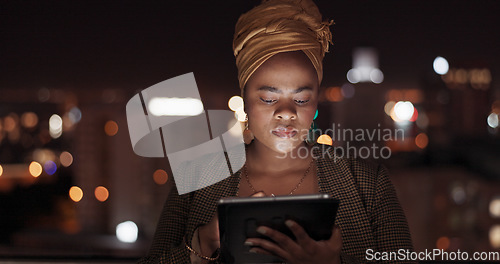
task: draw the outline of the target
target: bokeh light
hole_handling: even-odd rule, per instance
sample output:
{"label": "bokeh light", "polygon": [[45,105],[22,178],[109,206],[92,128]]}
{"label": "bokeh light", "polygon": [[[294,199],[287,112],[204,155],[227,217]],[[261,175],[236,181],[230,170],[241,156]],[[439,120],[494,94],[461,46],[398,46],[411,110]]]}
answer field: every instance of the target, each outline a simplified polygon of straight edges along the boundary
{"label": "bokeh light", "polygon": [[35,161],[32,161],[29,166],[29,170],[30,174],[34,177],[36,177],[40,176],[42,172],[42,168],[41,164]]}
{"label": "bokeh light", "polygon": [[461,185],[457,184],[455,184],[452,188],[451,192],[451,196],[454,202],[459,205],[465,203],[466,199],[466,193],[464,189]]}
{"label": "bokeh light", "polygon": [[104,131],[105,130],[106,135],[111,136],[113,136],[117,134],[118,132],[118,124],[114,121],[110,120],[105,123]]}
{"label": "bokeh light", "polygon": [[500,248],[500,225],[495,225],[493,226],[492,226],[489,232],[489,237],[491,246],[496,249],[499,248]]}
{"label": "bokeh light", "polygon": [[330,87],[325,91],[325,95],[327,100],[333,102],[339,102],[343,100],[344,99],[340,87]]}
{"label": "bokeh light", "polygon": [[4,122],[3,124],[4,130],[8,132],[12,132],[17,126],[17,115],[16,115],[12,113],[8,115],[4,118]]}
{"label": "bokeh light", "polygon": [[35,127],[38,123],[38,117],[35,113],[31,112],[25,112],[21,117],[21,124],[26,128],[31,128]]}
{"label": "bokeh light", "polygon": [[317,143],[322,144],[329,145],[333,145],[333,141],[331,137],[328,135],[324,134],[320,136],[319,136],[317,140]]}
{"label": "bokeh light", "polygon": [[55,139],[60,137],[62,134],[62,126],[63,122],[61,117],[59,115],[55,114],[54,114],[50,117],[49,122],[49,132],[51,137]]}
{"label": "bokeh light", "polygon": [[419,133],[415,138],[415,143],[417,146],[418,147],[422,149],[426,148],[428,144],[428,136],[424,133]]}
{"label": "bokeh light", "polygon": [[355,94],[355,89],[353,85],[349,83],[345,83],[345,84],[341,86],[341,94],[346,98],[352,98]]}
{"label": "bokeh light", "polygon": [[438,249],[445,250],[445,251],[449,248],[450,244],[450,239],[448,237],[444,236],[440,237],[439,237],[436,242],[436,248]]}
{"label": "bokeh light", "polygon": [[492,217],[496,218],[500,218],[500,196],[494,196],[489,205],[489,211]]}
{"label": "bokeh light", "polygon": [[98,201],[103,202],[107,200],[109,196],[109,192],[108,189],[102,186],[97,186],[99,187],[96,187],[94,192],[95,196]]}
{"label": "bokeh light", "polygon": [[138,228],[136,224],[134,222],[130,221],[126,221],[117,225],[116,230],[116,237],[122,242],[129,243],[133,243],[137,240],[138,234]]}
{"label": "bokeh light", "polygon": [[416,121],[417,126],[421,129],[426,129],[428,127],[429,121],[429,120],[425,112],[420,112]]}
{"label": "bokeh light", "polygon": [[391,109],[392,111],[396,103],[395,101],[388,101],[384,106],[384,111],[386,114],[386,115],[390,116],[391,114]]}
{"label": "bokeh light", "polygon": [[233,111],[236,111],[241,108],[242,110],[244,105],[243,98],[239,96],[233,96],[229,99],[228,104],[229,108]]}
{"label": "bokeh light", "polygon": [[347,73],[346,77],[349,82],[354,84],[360,82],[361,78],[361,73],[356,69],[350,69]]}
{"label": "bokeh light", "polygon": [[499,121],[498,114],[495,113],[491,113],[487,118],[487,122],[490,127],[493,128],[494,128],[498,127],[499,123]]}
{"label": "bokeh light", "polygon": [[444,75],[448,72],[449,68],[449,66],[448,61],[444,58],[439,56],[435,58],[433,64],[433,68],[436,73],[440,75]]}
{"label": "bokeh light", "polygon": [[69,111],[68,116],[70,120],[73,124],[77,123],[81,120],[82,116],[81,110],[77,107],[74,107]]}
{"label": "bokeh light", "polygon": [[81,188],[76,186],[74,186],[70,188],[69,193],[70,199],[74,201],[75,202],[79,202],[83,197],[83,192]]}
{"label": "bokeh light", "polygon": [[54,161],[50,160],[49,160],[44,163],[44,168],[45,172],[49,175],[53,175],[56,171],[57,170],[57,166]]}
{"label": "bokeh light", "polygon": [[415,107],[414,110],[413,114],[409,120],[411,122],[415,122],[418,118],[418,111]]}
{"label": "bokeh light", "polygon": [[399,120],[404,121],[409,121],[413,115],[414,111],[414,107],[412,103],[408,101],[400,101],[396,103],[394,107],[394,113]]}
{"label": "bokeh light", "polygon": [[384,79],[384,77],[383,72],[379,69],[375,68],[370,71],[370,79],[373,83],[378,84],[382,83]]}
{"label": "bokeh light", "polygon": [[73,158],[72,154],[66,151],[63,151],[60,155],[60,157],[59,157],[61,165],[65,167],[69,167],[73,162]]}
{"label": "bokeh light", "polygon": [[157,169],[153,174],[153,178],[155,183],[159,185],[161,185],[165,184],[168,180],[168,175],[166,171],[161,169]]}
{"label": "bokeh light", "polygon": [[3,168],[0,164],[0,176],[2,176],[3,172]]}

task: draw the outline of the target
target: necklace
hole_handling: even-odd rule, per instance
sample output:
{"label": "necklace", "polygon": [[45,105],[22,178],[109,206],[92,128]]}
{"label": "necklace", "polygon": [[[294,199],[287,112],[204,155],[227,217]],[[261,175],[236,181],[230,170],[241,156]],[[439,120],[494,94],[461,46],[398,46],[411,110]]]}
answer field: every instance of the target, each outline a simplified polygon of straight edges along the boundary
{"label": "necklace", "polygon": [[[296,186],[290,191],[288,195],[292,195],[301,185],[308,174],[314,162],[313,158],[309,164],[309,165],[304,174]],[[254,193],[256,193],[258,192],[251,183],[249,179],[247,165],[246,167],[246,162],[243,167],[244,171],[245,178],[249,186]],[[271,197],[275,197],[275,194],[271,193]]]}

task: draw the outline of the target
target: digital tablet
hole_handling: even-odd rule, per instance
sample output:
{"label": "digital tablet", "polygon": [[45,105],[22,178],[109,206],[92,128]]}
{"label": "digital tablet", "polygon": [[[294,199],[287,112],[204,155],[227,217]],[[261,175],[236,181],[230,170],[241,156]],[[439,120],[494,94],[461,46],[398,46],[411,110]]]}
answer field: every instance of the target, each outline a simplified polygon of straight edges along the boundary
{"label": "digital tablet", "polygon": [[314,194],[310,195],[281,196],[271,197],[247,197],[243,198],[235,197],[221,199],[218,203],[218,210],[221,250],[221,257],[225,263],[231,264],[250,263],[282,263],[281,258],[249,252],[250,247],[243,244],[247,238],[256,237],[268,239],[267,237],[256,232],[257,227],[263,225],[277,230],[295,239],[294,235],[284,223],[288,219],[294,220],[303,227],[310,237],[316,240],[326,240],[330,238],[339,204],[339,201],[327,194]]}

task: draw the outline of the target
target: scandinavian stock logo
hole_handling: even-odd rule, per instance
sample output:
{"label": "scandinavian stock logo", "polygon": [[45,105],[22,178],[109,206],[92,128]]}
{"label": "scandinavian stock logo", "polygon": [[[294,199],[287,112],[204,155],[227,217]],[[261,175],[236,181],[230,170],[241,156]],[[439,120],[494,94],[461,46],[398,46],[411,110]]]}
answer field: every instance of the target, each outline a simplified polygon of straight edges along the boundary
{"label": "scandinavian stock logo", "polygon": [[245,162],[245,150],[242,133],[242,127],[235,117],[233,112],[228,110],[205,110],[196,83],[193,73],[188,73],[164,81],[145,89],[131,98],[126,106],[127,121],[131,143],[134,151],[137,155],[145,157],[168,157],[170,165],[179,194],[183,194],[204,188],[225,179],[242,167]]}

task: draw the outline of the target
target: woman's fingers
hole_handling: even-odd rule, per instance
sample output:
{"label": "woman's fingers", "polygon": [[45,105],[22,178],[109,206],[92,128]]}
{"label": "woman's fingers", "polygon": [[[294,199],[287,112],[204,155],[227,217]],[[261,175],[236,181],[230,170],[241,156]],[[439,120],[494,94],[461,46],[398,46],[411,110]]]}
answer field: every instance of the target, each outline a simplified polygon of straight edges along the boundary
{"label": "woman's fingers", "polygon": [[264,192],[263,191],[259,191],[251,195],[251,197],[264,197],[266,196]]}
{"label": "woman's fingers", "polygon": [[257,228],[257,232],[258,232],[270,238],[280,247],[289,252],[300,250],[300,249],[299,245],[288,236],[278,231],[268,227],[264,226],[261,226]]}
{"label": "woman's fingers", "polygon": [[305,250],[309,250],[311,249],[313,245],[312,245],[315,241],[311,238],[310,237],[303,228],[303,227],[296,223],[295,221],[291,220],[286,220],[285,223],[287,226],[292,232],[296,238],[298,244],[302,246]]}
{"label": "woman's fingers", "polygon": [[332,230],[332,235],[330,238],[327,242],[334,251],[339,252],[341,252],[340,251],[342,247],[342,241],[341,230],[339,226],[335,224]]}
{"label": "woman's fingers", "polygon": [[278,256],[284,259],[288,259],[290,258],[290,254],[284,249],[277,244],[274,243],[268,240],[259,238],[250,238],[245,241],[245,244],[252,247],[250,251],[261,254],[274,255]]}

